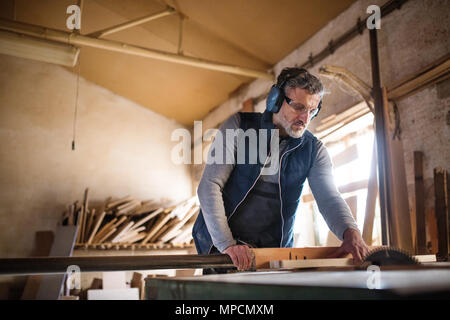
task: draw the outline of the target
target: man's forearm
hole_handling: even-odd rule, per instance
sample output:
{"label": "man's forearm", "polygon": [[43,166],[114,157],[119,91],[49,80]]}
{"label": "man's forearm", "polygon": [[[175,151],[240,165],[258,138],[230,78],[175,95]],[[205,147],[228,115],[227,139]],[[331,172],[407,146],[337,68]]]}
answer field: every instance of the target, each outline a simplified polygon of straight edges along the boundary
{"label": "man's forearm", "polygon": [[[204,219],[214,245],[221,252],[231,245],[237,244],[233,237],[226,216],[222,195],[222,191],[230,175],[234,168],[234,164],[228,164],[224,161],[221,163],[215,163],[210,151],[208,157],[208,161],[205,167],[198,189],[198,195]],[[222,149],[223,160],[230,158],[235,156],[235,142],[227,144],[224,139],[214,140],[211,150],[218,150],[218,148]],[[240,116],[237,114],[230,117],[219,129],[220,134],[225,138],[227,129],[236,129],[240,127]],[[221,141],[223,145],[214,145]]]}
{"label": "man's forearm", "polygon": [[198,189],[198,195],[204,219],[209,232],[213,241],[214,246],[221,252],[231,245],[237,244],[233,237],[227,221],[223,202],[221,189],[218,184],[210,180],[204,175]]}

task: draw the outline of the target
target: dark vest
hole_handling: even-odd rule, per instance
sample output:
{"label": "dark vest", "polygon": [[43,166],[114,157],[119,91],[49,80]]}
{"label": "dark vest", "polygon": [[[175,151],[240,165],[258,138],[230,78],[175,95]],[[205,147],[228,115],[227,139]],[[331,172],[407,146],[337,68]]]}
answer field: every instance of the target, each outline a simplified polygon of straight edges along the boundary
{"label": "dark vest", "polygon": [[[280,215],[281,225],[276,223],[272,227],[280,230],[272,230],[272,235],[279,231],[280,239],[279,247],[293,247],[293,229],[296,212],[305,180],[316,156],[319,141],[310,132],[306,130],[301,138],[290,138],[286,149],[280,156],[280,182],[279,186],[280,194]],[[240,214],[238,210],[257,183],[265,160],[258,159],[256,164],[251,164],[249,160],[250,150],[249,139],[245,140],[245,164],[236,164],[230,176],[223,189],[222,194],[226,214],[228,221],[235,214]],[[258,129],[267,129],[267,141],[260,141],[257,133],[257,148],[262,143],[266,144],[266,150],[270,150],[270,130],[275,128],[272,119],[272,113],[266,112],[262,113],[240,113],[242,130],[255,129],[258,134]],[[201,209],[193,229],[193,236],[196,247],[199,254],[208,254],[212,250],[213,244],[204,220]],[[254,220],[258,220],[258,212],[246,212],[246,220],[254,213]]]}

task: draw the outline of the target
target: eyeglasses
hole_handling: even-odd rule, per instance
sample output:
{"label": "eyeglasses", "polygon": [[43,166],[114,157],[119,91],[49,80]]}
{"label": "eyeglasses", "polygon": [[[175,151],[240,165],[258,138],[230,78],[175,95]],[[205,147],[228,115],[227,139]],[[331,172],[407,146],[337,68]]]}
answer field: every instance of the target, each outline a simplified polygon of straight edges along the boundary
{"label": "eyeglasses", "polygon": [[309,111],[309,116],[313,117],[316,116],[319,110],[320,109],[316,108],[309,109],[302,104],[300,103],[294,103],[293,100],[285,96],[285,101],[286,99],[287,104],[293,108],[295,112],[302,114],[308,113]]}

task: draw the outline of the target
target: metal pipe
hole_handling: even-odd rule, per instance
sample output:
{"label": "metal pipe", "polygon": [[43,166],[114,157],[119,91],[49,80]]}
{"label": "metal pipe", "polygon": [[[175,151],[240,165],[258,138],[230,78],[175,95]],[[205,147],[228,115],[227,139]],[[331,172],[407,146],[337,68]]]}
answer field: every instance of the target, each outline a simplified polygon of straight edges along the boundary
{"label": "metal pipe", "polygon": [[86,36],[88,36],[96,38],[100,38],[110,34],[118,32],[144,23],[164,17],[172,14],[176,12],[175,9],[169,7],[169,8],[161,12],[154,14],[144,16],[124,23],[114,26],[95,32],[91,33]]}
{"label": "metal pipe", "polygon": [[334,66],[328,65],[323,65],[319,70],[319,74],[329,77],[343,83],[359,94],[363,99],[366,103],[371,112],[374,113],[373,106],[373,98],[371,94],[371,88],[363,81],[346,69],[341,67]]}
{"label": "metal pipe", "polygon": [[20,23],[5,19],[0,19],[0,30],[7,30],[9,31],[64,43],[81,46],[86,46],[139,56],[154,59],[197,67],[205,69],[213,70],[255,78],[261,78],[271,80],[275,79],[272,73],[255,70],[243,67],[235,66],[201,59],[152,49],[144,48],[115,41],[111,40],[99,39],[86,36],[74,33],[70,33],[54,29],[46,28],[34,25],[24,23]]}
{"label": "metal pipe", "polygon": [[[359,20],[354,27],[349,30],[341,36],[335,40],[330,40],[327,47],[325,48],[316,55],[311,55],[308,60],[301,65],[302,68],[312,67],[327,57],[332,54],[339,48],[358,35],[362,34],[364,31],[367,19],[367,17],[363,20]],[[390,0],[380,8],[382,18],[386,16],[395,10],[400,8],[400,7],[409,0]]]}
{"label": "metal pipe", "polygon": [[387,174],[387,148],[385,130],[385,120],[383,110],[383,97],[381,85],[377,40],[377,29],[371,29],[369,33],[370,37],[371,60],[372,80],[372,95],[374,99],[375,122],[376,138],[378,161],[379,190],[380,202],[380,214],[381,222],[382,244],[384,245],[390,245],[389,227],[390,205],[390,196],[388,179]]}
{"label": "metal pipe", "polygon": [[231,258],[225,254],[219,254],[215,255],[159,255],[143,256],[97,257],[44,257],[22,258],[0,258],[0,275],[19,275],[42,274],[65,274],[69,266],[75,266],[79,267],[81,272],[92,272],[138,270],[173,269],[214,268],[221,267],[219,268],[234,267]]}
{"label": "metal pipe", "polygon": [[73,67],[76,65],[80,51],[80,49],[74,46],[60,43],[46,40],[38,39],[24,35],[21,35],[7,31],[0,30],[0,53],[33,60],[57,64],[69,67]]}
{"label": "metal pipe", "polygon": [[179,55],[182,55],[183,53],[182,47],[183,35],[183,28],[184,16],[180,15],[179,18],[180,19],[179,24],[179,36],[178,47],[178,51],[177,51]]}

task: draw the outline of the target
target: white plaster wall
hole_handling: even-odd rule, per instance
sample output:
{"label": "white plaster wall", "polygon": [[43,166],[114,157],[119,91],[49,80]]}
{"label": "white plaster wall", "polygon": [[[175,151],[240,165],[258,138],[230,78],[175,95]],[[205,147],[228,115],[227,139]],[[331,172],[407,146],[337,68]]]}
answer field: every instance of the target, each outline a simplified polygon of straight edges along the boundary
{"label": "white plaster wall", "polygon": [[170,152],[175,143],[170,141],[172,131],[183,126],[175,121],[166,118],[92,83],[80,78],[76,147],[75,151],[71,150],[75,97],[76,76],[64,68],[49,64],[1,55],[0,62],[0,256],[28,256],[33,244],[35,230],[54,230],[66,205],[82,199],[85,187],[89,187],[92,203],[103,201],[109,196],[118,197],[133,195],[139,198],[159,201],[178,202],[192,196],[190,168],[185,165],[176,165],[171,162]]}

